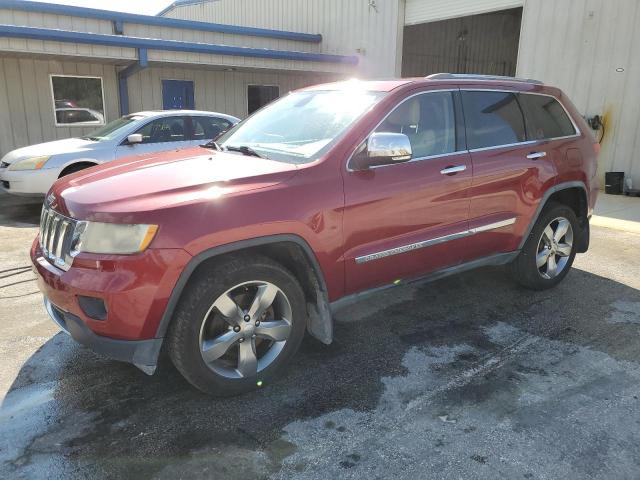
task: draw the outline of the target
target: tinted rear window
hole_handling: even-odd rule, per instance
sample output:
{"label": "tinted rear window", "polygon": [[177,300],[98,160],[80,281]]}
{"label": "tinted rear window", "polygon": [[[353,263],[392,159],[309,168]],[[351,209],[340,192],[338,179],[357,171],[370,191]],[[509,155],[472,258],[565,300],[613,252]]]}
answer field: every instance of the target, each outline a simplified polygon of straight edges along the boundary
{"label": "tinted rear window", "polygon": [[528,139],[533,140],[547,139],[568,136],[572,135],[576,133],[575,129],[570,119],[562,106],[555,98],[548,96],[532,94],[520,94],[519,99],[526,116]]}
{"label": "tinted rear window", "polygon": [[508,92],[480,91],[462,91],[462,97],[466,122],[468,147],[472,149],[490,147],[518,143],[526,140],[524,117],[515,95]]}

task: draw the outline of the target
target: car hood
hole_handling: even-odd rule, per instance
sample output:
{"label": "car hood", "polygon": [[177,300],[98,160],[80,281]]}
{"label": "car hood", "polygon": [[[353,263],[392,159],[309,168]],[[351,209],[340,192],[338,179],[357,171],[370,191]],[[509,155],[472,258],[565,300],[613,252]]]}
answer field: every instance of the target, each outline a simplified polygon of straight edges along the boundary
{"label": "car hood", "polygon": [[58,210],[74,218],[99,221],[130,221],[133,217],[123,220],[122,215],[154,211],[195,202],[209,201],[223,195],[227,196],[276,185],[294,175],[297,170],[297,165],[233,153],[219,152],[196,147],[194,148],[125,158],[94,167],[63,178],[54,184],[46,200],[55,203]]}
{"label": "car hood", "polygon": [[96,142],[79,138],[70,138],[28,146],[11,151],[4,156],[1,161],[5,163],[11,164],[22,159],[46,155],[64,154],[86,150],[96,145]]}

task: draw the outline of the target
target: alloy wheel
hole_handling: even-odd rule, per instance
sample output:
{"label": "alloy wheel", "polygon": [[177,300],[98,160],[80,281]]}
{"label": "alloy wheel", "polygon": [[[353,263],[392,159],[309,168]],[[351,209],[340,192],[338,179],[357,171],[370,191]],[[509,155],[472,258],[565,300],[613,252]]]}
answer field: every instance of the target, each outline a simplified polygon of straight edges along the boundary
{"label": "alloy wheel", "polygon": [[570,221],[563,217],[557,217],[548,224],[544,230],[538,243],[536,258],[536,264],[540,275],[546,279],[552,279],[558,276],[565,268],[572,253],[574,236],[572,227]]}
{"label": "alloy wheel", "polygon": [[283,291],[273,284],[265,281],[249,281],[233,287],[218,297],[210,307],[201,324],[199,340],[201,356],[208,367],[218,374],[227,378],[238,379],[252,377],[273,363],[284,347],[291,332],[292,310],[290,303]]}

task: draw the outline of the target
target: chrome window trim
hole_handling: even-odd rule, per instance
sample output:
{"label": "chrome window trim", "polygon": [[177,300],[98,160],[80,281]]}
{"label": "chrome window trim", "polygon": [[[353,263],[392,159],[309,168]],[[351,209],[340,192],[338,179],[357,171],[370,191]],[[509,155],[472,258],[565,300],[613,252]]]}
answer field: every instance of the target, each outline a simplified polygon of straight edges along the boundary
{"label": "chrome window trim", "polygon": [[480,233],[500,228],[514,224],[516,221],[516,217],[512,217],[498,222],[494,222],[451,234],[405,245],[357,257],[355,259],[356,264],[361,264],[387,257],[404,253],[411,251],[428,247],[449,241],[474,235]]}
{"label": "chrome window trim", "polygon": [[[367,134],[365,137],[366,140],[398,107],[407,101],[417,96],[433,93],[444,92],[458,92],[460,88],[448,88],[446,89],[422,90],[411,95],[405,98],[394,106]],[[428,156],[413,158],[409,161],[396,164],[397,165],[437,158],[453,155],[468,153],[467,149],[462,150],[457,150],[453,152]],[[353,157],[361,144],[361,142],[350,155],[346,163],[346,170],[349,172],[359,171],[351,168],[350,165]],[[387,165],[380,165],[368,168],[369,170],[384,167],[394,166],[392,163]],[[455,102],[453,105],[455,111]]]}
{"label": "chrome window trim", "polygon": [[[408,96],[399,103],[374,127],[366,134],[365,139],[369,137],[387,118],[392,112],[406,101],[419,95],[440,92],[459,92],[470,91],[468,92],[481,91],[532,95],[544,96],[552,98],[560,104],[571,123],[576,133],[572,135],[524,141],[520,142],[470,149],[459,150],[449,153],[413,158],[409,161],[395,164],[380,165],[368,168],[369,170],[393,166],[397,166],[408,163],[440,158],[447,156],[459,155],[505,148],[509,148],[540,143],[581,137],[582,133],[578,126],[563,103],[558,98],[551,94],[534,92],[525,92],[513,89],[503,88],[468,88],[460,86],[459,88],[428,90],[421,91]],[[346,163],[346,168],[347,172],[353,172],[357,171],[350,167],[351,161],[357,150],[357,146],[349,157]],[[466,127],[466,118],[465,120],[465,129]]]}

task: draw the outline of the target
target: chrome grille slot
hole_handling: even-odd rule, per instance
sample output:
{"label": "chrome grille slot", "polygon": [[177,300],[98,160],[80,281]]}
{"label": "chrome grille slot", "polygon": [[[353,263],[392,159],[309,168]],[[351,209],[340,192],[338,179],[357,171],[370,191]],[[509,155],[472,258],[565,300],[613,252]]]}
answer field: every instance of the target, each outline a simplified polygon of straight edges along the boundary
{"label": "chrome grille slot", "polygon": [[49,262],[65,271],[69,269],[73,261],[73,257],[70,254],[72,239],[77,221],[62,215],[45,205],[42,211],[40,225],[40,232],[39,237],[43,255]]}

